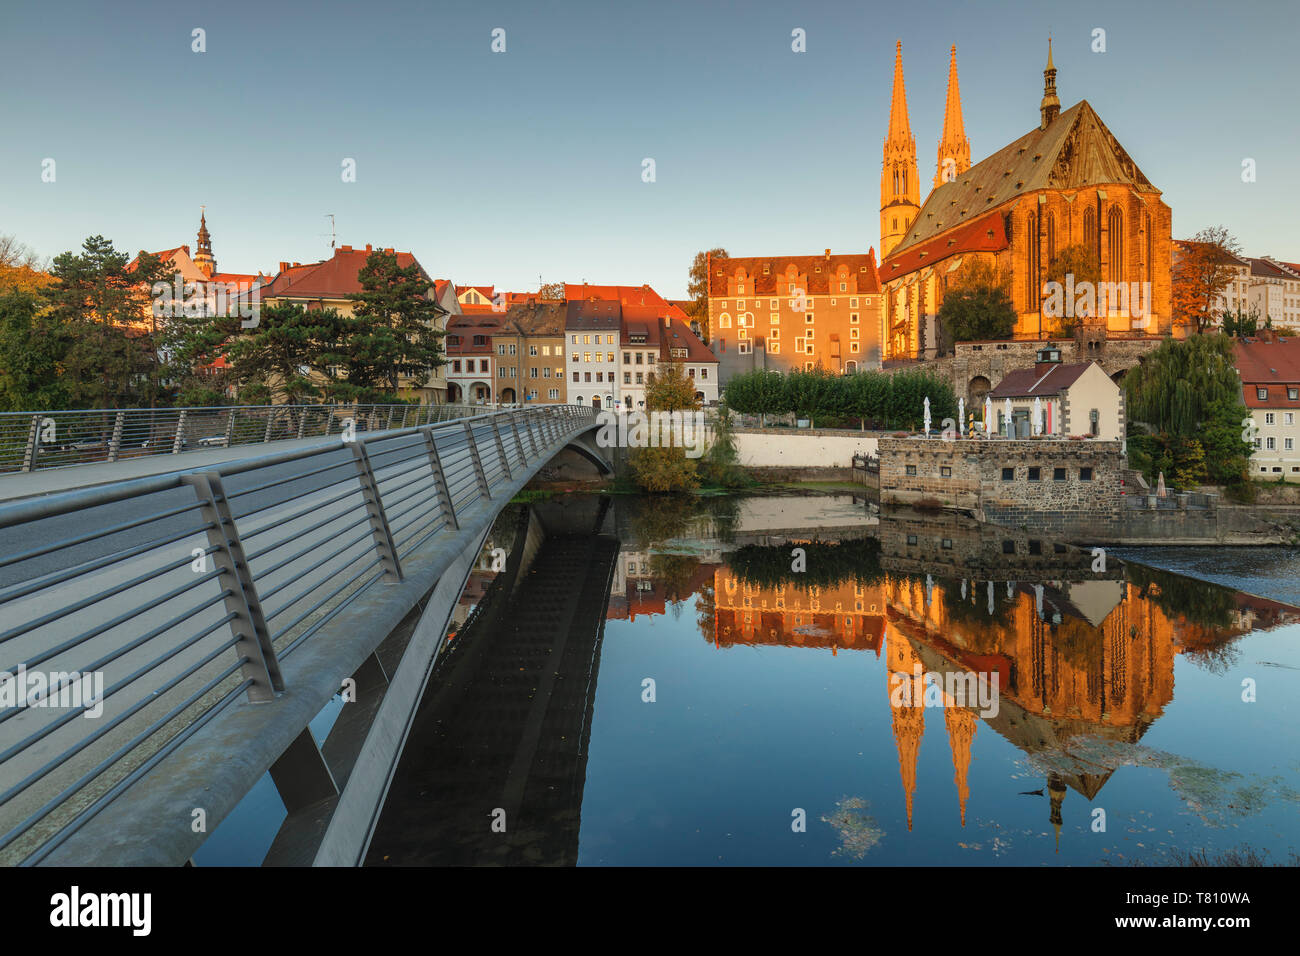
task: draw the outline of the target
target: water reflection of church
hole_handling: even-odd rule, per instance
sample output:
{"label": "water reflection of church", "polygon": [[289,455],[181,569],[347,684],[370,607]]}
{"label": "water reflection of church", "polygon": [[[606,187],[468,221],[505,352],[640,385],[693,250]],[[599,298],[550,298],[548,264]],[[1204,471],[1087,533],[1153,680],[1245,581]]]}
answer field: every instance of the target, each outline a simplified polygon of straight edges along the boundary
{"label": "water reflection of church", "polygon": [[[1106,574],[1096,574],[1074,549],[1036,564],[1017,558],[1015,572],[1036,580],[1031,583],[973,581],[918,573],[928,565],[920,562],[907,572],[886,572],[876,584],[850,580],[828,587],[751,585],[726,566],[714,570],[714,643],[721,648],[742,645],[778,645],[840,650],[871,650],[888,661],[888,672],[999,673],[998,714],[986,718],[944,695],[943,719],[949,741],[960,820],[965,826],[972,746],[980,720],[1023,752],[1046,757],[1049,818],[1059,837],[1064,797],[1071,788],[1091,802],[1122,761],[1103,745],[1137,742],[1173,699],[1174,657],[1190,643],[1218,640],[1277,623],[1280,606],[1233,593],[1235,608],[1221,627],[1206,627],[1167,610],[1158,585],[1133,583],[1115,562]],[[917,782],[917,763],[925,725],[924,705],[890,708],[910,830]],[[946,564],[929,566],[945,576],[961,570]]]}

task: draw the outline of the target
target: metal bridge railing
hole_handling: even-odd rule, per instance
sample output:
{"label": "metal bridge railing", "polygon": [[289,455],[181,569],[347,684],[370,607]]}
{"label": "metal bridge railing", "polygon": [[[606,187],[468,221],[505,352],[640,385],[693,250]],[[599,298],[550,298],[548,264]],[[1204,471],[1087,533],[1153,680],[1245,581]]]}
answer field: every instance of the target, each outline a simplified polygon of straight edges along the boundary
{"label": "metal bridge railing", "polygon": [[293,405],[13,412],[0,413],[0,474],[131,459],[221,447],[342,434],[350,420],[356,431],[375,431],[424,425],[485,412],[484,406],[458,405],[370,405]]}
{"label": "metal bridge railing", "polygon": [[575,406],[542,406],[411,427],[199,469],[107,485],[0,506],[0,863],[37,863],[224,708],[240,699],[266,702],[285,689],[279,662],[309,641],[368,586],[404,579],[403,562],[434,535],[456,533],[463,515],[537,468],[564,441],[592,425],[593,411]]}

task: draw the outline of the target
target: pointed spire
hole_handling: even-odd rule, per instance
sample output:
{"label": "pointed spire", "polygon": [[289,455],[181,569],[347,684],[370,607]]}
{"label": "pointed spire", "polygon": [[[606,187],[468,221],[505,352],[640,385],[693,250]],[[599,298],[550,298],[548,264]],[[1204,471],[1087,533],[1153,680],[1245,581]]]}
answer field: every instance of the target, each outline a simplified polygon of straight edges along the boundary
{"label": "pointed spire", "polygon": [[901,39],[896,44],[896,50],[889,126],[887,139],[893,142],[896,138],[904,140],[910,139],[911,135],[906,99],[901,49]]}
{"label": "pointed spire", "polygon": [[[917,682],[913,675],[920,671],[920,662],[909,642],[901,635],[896,635],[897,640],[892,643],[887,658],[891,664],[886,669],[887,679],[890,683],[892,716],[891,728],[895,738],[905,798],[908,831],[912,830],[913,801],[917,785],[917,769],[919,750],[924,732],[924,699],[915,699],[916,694],[923,693],[923,688],[914,686]],[[893,696],[894,682],[900,680],[893,674],[899,674],[908,685],[899,699],[911,698],[900,706],[895,706]]]}
{"label": "pointed spire", "polygon": [[1060,104],[1055,85],[1057,71],[1054,65],[1052,54],[1051,39],[1049,35],[1049,47],[1047,65],[1044,71],[1044,93],[1040,107],[1040,128],[1045,130],[1060,113]]}
{"label": "pointed spire", "polygon": [[964,828],[966,821],[966,808],[970,792],[968,780],[972,746],[977,724],[977,719],[974,712],[966,707],[958,706],[955,701],[950,703],[946,699],[944,713],[955,770],[954,780],[958,791],[961,824]]}
{"label": "pointed spire", "polygon": [[210,278],[216,271],[216,263],[212,253],[211,238],[206,226],[205,211],[205,206],[201,206],[201,219],[197,237],[196,255],[192,258],[196,266],[206,275]]}
{"label": "pointed spire", "polygon": [[[970,168],[970,144],[965,134],[961,106],[956,59],[956,44],[950,48],[950,64],[942,136],[938,145],[937,164],[934,187],[965,172]],[[945,175],[945,165],[950,171]],[[951,160],[950,165],[945,162]]]}
{"label": "pointed spire", "polygon": [[901,41],[897,40],[889,126],[883,147],[880,232],[882,257],[886,257],[903,239],[919,211],[919,178],[916,160],[915,140],[911,132],[907,108],[901,51]]}

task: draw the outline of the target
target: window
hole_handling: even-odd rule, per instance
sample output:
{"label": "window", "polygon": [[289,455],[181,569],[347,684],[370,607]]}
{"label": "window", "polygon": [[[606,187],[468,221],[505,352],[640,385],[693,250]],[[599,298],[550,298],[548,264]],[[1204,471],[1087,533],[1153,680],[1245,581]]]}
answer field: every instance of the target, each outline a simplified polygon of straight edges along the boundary
{"label": "window", "polygon": [[589,384],[592,380],[592,373],[588,371],[584,373],[584,381]]}
{"label": "window", "polygon": [[[548,356],[551,354],[549,345],[542,345],[542,356]],[[559,352],[557,346],[557,354],[561,354]]]}
{"label": "window", "polygon": [[575,370],[572,374],[572,381],[576,383],[580,381],[580,373]]}
{"label": "window", "polygon": [[814,321],[814,313],[810,312],[805,313],[805,318],[806,324],[812,324]]}
{"label": "window", "polygon": [[746,309],[745,299],[738,299],[736,305],[737,311],[742,312]]}
{"label": "window", "polygon": [[515,344],[510,344],[508,347],[508,354],[514,356],[517,352],[517,348]]}
{"label": "window", "polygon": [[529,350],[528,354],[531,356],[536,356],[538,353],[538,349],[536,345],[528,345]]}
{"label": "window", "polygon": [[635,364],[640,365],[644,364],[643,361],[643,353],[637,352],[635,355]]}
{"label": "window", "polygon": [[805,335],[806,340],[810,340],[814,338],[814,329],[807,329]]}
{"label": "window", "polygon": [[462,369],[461,362],[460,360],[453,360],[452,365],[452,369],[453,373],[460,373]]}
{"label": "window", "polygon": [[489,370],[489,361],[486,359],[481,359],[479,362],[479,366],[480,372],[487,373]]}
{"label": "window", "polygon": [[854,312],[850,314],[850,322],[854,324],[859,323],[859,313]]}
{"label": "window", "polygon": [[850,343],[850,353],[859,353],[859,343],[855,341]]}
{"label": "window", "polygon": [[1294,413],[1290,412],[1285,412],[1287,413],[1283,413],[1283,423],[1286,425],[1294,425]]}
{"label": "window", "polygon": [[592,353],[588,351],[583,353],[583,363],[590,363],[592,360]]}
{"label": "window", "polygon": [[636,372],[636,384],[644,384],[644,372]]}
{"label": "window", "polygon": [[773,326],[778,326],[780,321],[780,317],[778,313],[772,313],[770,316],[770,324]]}
{"label": "window", "polygon": [[1056,467],[1053,471],[1053,481],[1066,481],[1066,469],[1063,467]]}
{"label": "window", "polygon": [[839,292],[843,292],[847,291],[847,284],[844,282],[839,282]]}
{"label": "window", "polygon": [[1285,451],[1290,451],[1294,450],[1293,445],[1293,438],[1283,438],[1284,445],[1283,447]]}
{"label": "window", "polygon": [[850,331],[850,339],[858,339],[859,335],[859,329],[853,327]]}
{"label": "window", "polygon": [[1042,555],[1042,548],[1041,541],[1037,540],[1030,540],[1028,543],[1028,553],[1031,555]]}
{"label": "window", "polygon": [[741,354],[752,354],[752,343],[747,340],[742,340],[737,343],[737,351]]}
{"label": "window", "polygon": [[1276,446],[1275,437],[1270,436],[1265,439],[1265,446],[1267,450],[1275,450]]}
{"label": "window", "polygon": [[559,393],[558,389],[551,388],[548,392],[548,398],[556,401],[559,397]]}
{"label": "window", "polygon": [[1257,387],[1256,391],[1257,393],[1257,399],[1264,400],[1268,398],[1268,389],[1265,387]]}
{"label": "window", "polygon": [[778,342],[773,342],[769,344],[767,351],[771,354],[780,354],[780,346]]}
{"label": "window", "polygon": [[1014,467],[1003,467],[1001,470],[1001,481],[1013,481],[1015,476],[1015,471]]}
{"label": "window", "polygon": [[580,360],[580,354],[576,352],[572,353],[572,362],[577,364]]}
{"label": "window", "polygon": [[498,378],[506,378],[506,368],[503,366],[498,366]]}
{"label": "window", "polygon": [[859,302],[858,297],[850,297],[850,308],[858,309]]}
{"label": "window", "polygon": [[709,371],[707,367],[701,367],[699,371],[701,380],[707,380]]}
{"label": "window", "polygon": [[768,338],[772,340],[779,340],[780,334],[780,328],[774,328],[770,330]]}
{"label": "window", "polygon": [[529,377],[535,379],[538,377],[538,367],[530,367],[529,372]]}
{"label": "window", "polygon": [[601,371],[596,371],[596,382],[603,383],[604,379],[604,373]]}
{"label": "window", "polygon": [[[608,334],[606,337],[606,344],[611,345],[615,344],[615,338],[614,334]],[[612,358],[609,360],[612,361]]]}
{"label": "window", "polygon": [[630,385],[632,380],[632,372],[623,372],[623,383],[626,385]]}
{"label": "window", "polygon": [[1002,554],[1016,554],[1015,542],[1012,540],[1006,539],[1002,541]]}
{"label": "window", "polygon": [[907,537],[907,545],[917,545],[917,535],[913,534],[909,534]]}
{"label": "window", "polygon": [[551,377],[551,370],[548,366],[542,369],[542,376],[547,378]]}
{"label": "window", "polygon": [[631,364],[631,352],[623,352],[623,364],[627,365]]}
{"label": "window", "polygon": [[1288,386],[1287,391],[1289,400],[1296,400],[1300,399],[1300,387]]}
{"label": "window", "polygon": [[487,345],[487,340],[486,336],[482,335],[473,335],[473,345],[478,346],[482,346]]}
{"label": "window", "polygon": [[1091,409],[1089,414],[1090,430],[1090,435],[1096,438],[1099,434],[1099,411],[1096,409]]}
{"label": "window", "polygon": [[1028,467],[1028,480],[1036,482],[1041,480],[1040,476],[1041,470],[1039,467]]}
{"label": "window", "polygon": [[777,310],[779,307],[777,299],[771,299],[769,303],[769,309],[773,311]]}
{"label": "window", "polygon": [[606,355],[606,361],[609,363],[613,363],[615,360],[615,353],[609,351]]}
{"label": "window", "polygon": [[571,338],[572,344],[578,344],[578,337],[575,333]]}
{"label": "window", "polygon": [[951,477],[952,471],[950,466],[941,466],[940,473],[941,471],[941,477]]}
{"label": "window", "polygon": [[905,466],[905,472],[906,476],[917,476],[917,469],[916,465],[909,464]]}
{"label": "window", "polygon": [[1275,418],[1274,413],[1270,412],[1265,413],[1265,425],[1271,425],[1275,424]]}
{"label": "window", "polygon": [[1081,467],[1080,470],[1079,477],[1080,481],[1092,481],[1093,477],[1093,469],[1090,467]]}
{"label": "window", "polygon": [[952,539],[948,538],[942,538],[941,541],[941,549],[952,549],[953,546]]}
{"label": "window", "polygon": [[591,344],[591,335],[583,335],[583,345],[587,345]]}

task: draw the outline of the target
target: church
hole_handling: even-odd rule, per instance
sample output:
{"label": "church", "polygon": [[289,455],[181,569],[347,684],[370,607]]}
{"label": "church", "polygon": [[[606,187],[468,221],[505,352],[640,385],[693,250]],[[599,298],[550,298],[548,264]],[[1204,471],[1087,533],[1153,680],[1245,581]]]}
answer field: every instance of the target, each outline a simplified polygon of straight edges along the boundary
{"label": "church", "polygon": [[[945,113],[931,192],[922,205],[914,136],[910,133],[900,43],[896,49],[889,127],[883,149],[880,220],[882,258],[879,270],[884,299],[880,336],[884,360],[930,359],[940,356],[939,306],[959,270],[972,259],[983,260],[1008,279],[1016,320],[1013,338],[1025,340],[1058,338],[1065,318],[1080,314],[1078,321],[1098,336],[1147,336],[1167,333],[1171,327],[1171,209],[1085,99],[1062,112],[1056,89],[1056,71],[1049,42],[1038,126],[973,166],[962,119],[955,46],[951,48]],[[1100,281],[1078,313],[1061,307],[1062,295],[1047,283],[1060,250],[1079,244],[1092,252],[1100,268]]]}

